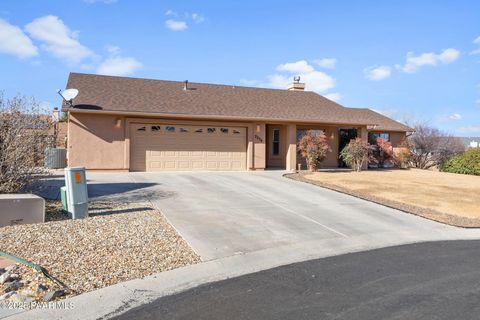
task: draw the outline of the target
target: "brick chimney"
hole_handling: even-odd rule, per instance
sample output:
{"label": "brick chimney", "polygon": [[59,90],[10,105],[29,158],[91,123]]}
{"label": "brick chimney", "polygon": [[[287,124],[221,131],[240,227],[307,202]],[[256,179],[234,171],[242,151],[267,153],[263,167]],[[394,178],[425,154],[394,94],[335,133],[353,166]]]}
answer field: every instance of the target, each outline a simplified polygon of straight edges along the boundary
{"label": "brick chimney", "polygon": [[305,83],[301,83],[300,80],[300,76],[295,76],[294,78],[294,82],[288,85],[287,90],[292,91],[304,91],[305,87]]}

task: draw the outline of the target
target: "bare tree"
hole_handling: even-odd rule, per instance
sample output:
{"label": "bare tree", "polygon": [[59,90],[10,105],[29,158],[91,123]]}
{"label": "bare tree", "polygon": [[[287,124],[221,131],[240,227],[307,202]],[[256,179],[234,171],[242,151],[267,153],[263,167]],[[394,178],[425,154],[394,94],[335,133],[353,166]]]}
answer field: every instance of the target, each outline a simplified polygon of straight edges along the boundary
{"label": "bare tree", "polygon": [[6,100],[0,91],[0,193],[13,193],[21,191],[28,183],[34,182],[39,175],[47,172],[43,165],[45,148],[54,145],[53,119],[43,111],[34,99],[28,99],[22,96],[18,96]]}
{"label": "bare tree", "polygon": [[443,132],[436,128],[427,125],[423,123],[419,123],[413,126],[415,132],[409,137],[407,142],[411,152],[410,161],[412,166],[423,169],[428,169],[440,165],[454,155],[464,152],[465,148],[463,142],[458,138],[456,138],[449,134]]}

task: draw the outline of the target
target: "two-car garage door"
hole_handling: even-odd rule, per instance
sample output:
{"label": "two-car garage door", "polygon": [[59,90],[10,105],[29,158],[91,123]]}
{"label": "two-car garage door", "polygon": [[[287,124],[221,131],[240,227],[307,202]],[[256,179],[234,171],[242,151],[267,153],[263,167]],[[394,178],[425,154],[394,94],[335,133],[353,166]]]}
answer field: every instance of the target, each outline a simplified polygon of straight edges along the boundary
{"label": "two-car garage door", "polygon": [[176,124],[153,124],[133,123],[130,127],[130,166],[132,171],[146,171],[213,170],[246,170],[246,155],[247,133],[245,127],[180,125]]}

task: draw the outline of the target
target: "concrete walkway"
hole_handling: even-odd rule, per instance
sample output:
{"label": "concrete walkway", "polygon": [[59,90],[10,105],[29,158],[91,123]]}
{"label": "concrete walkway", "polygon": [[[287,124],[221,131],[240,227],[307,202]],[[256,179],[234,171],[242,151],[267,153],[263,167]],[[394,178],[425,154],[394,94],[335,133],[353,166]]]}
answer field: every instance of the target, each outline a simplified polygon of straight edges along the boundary
{"label": "concrete walkway", "polygon": [[300,261],[396,245],[427,241],[467,239],[480,239],[480,230],[461,229],[444,225],[336,192],[284,178],[282,172],[266,171],[267,172],[211,173],[148,173],[88,174],[90,197],[100,199],[117,199],[135,201],[151,200],[198,253],[204,262],[196,265],[185,267],[144,278],[126,282],[68,299],[75,305],[75,310],[39,310],[18,314],[18,319],[42,319],[52,318],[75,319],[96,319],[103,316],[110,317],[163,296],[207,283]]}

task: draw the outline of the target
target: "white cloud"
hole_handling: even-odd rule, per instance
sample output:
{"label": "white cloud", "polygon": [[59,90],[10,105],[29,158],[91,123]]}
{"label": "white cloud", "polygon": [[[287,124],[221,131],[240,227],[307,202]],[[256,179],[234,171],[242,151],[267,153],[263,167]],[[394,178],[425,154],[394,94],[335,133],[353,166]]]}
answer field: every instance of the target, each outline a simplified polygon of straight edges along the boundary
{"label": "white cloud", "polygon": [[34,20],[25,27],[26,30],[32,38],[42,42],[42,48],[57,57],[72,62],[77,63],[86,58],[94,57],[94,53],[90,49],[83,45],[78,40],[78,33],[71,31],[57,16],[49,15]]}
{"label": "white cloud", "polygon": [[458,121],[463,119],[462,115],[458,113],[452,113],[454,114],[438,116],[437,118],[437,122],[440,123],[447,123],[455,121]]}
{"label": "white cloud", "polygon": [[204,22],[205,20],[205,18],[201,15],[197,13],[193,13],[191,16],[191,18],[194,22],[198,24]]}
{"label": "white cloud", "polygon": [[334,58],[323,58],[321,59],[317,59],[312,61],[320,67],[328,69],[334,69],[336,65],[337,60]]}
{"label": "white cloud", "polygon": [[97,69],[97,74],[120,76],[124,76],[129,75],[133,73],[137,70],[142,67],[142,64],[134,58],[130,57],[111,57],[102,62]]}
{"label": "white cloud", "polygon": [[177,13],[174,11],[170,9],[166,11],[165,14],[167,16],[177,16]]}
{"label": "white cloud", "polygon": [[343,96],[339,93],[327,93],[329,94],[325,94],[324,97],[331,100],[336,102],[340,100],[342,97]]}
{"label": "white cloud", "polygon": [[453,48],[449,48],[444,50],[438,54],[432,52],[426,53],[421,54],[416,56],[412,52],[408,52],[405,65],[396,65],[397,69],[398,69],[406,73],[414,73],[418,71],[422,66],[436,66],[440,64],[448,64],[458,59],[460,55],[460,51]]}
{"label": "white cloud", "polygon": [[133,73],[143,66],[139,61],[132,57],[120,57],[121,51],[120,46],[112,45],[108,45],[105,47],[110,56],[102,62],[97,68],[96,72],[99,74],[119,76],[125,76],[133,74]]}
{"label": "white cloud", "polygon": [[0,18],[0,52],[13,55],[20,58],[27,58],[32,57],[38,55],[37,47],[33,45],[32,41],[30,39],[21,29],[16,26],[10,24],[4,20]]}
{"label": "white cloud", "polygon": [[388,66],[380,66],[378,67],[374,66],[372,67],[367,68],[364,70],[365,76],[366,78],[370,80],[377,81],[385,79],[391,76],[391,68]]}
{"label": "white cloud", "polygon": [[466,133],[480,133],[480,125],[474,125],[472,126],[462,127],[458,129],[459,132]]}
{"label": "white cloud", "polygon": [[[282,89],[287,89],[288,85],[292,83],[294,76],[300,76],[300,81],[305,83],[306,90],[313,91],[318,93],[325,94],[336,85],[336,80],[331,76],[323,72],[317,70],[305,60],[301,60],[278,65],[276,68],[277,73],[267,76],[265,81],[246,79],[240,80],[241,85]],[[333,101],[341,98],[340,93],[328,93]]]}
{"label": "white cloud", "polygon": [[300,60],[300,61],[278,65],[276,69],[278,71],[283,71],[293,73],[310,73],[314,71],[314,68],[305,60]]}
{"label": "white cloud", "polygon": [[105,47],[107,51],[110,55],[114,55],[115,56],[119,55],[121,51],[119,46],[112,45],[108,45]]}
{"label": "white cloud", "polygon": [[277,66],[276,70],[290,75],[280,74],[276,74],[269,76],[267,86],[275,88],[286,88],[293,80],[293,76],[300,76],[302,82],[306,83],[306,90],[314,91],[318,93],[323,93],[335,87],[335,79],[329,75],[323,72],[317,70],[305,60],[299,60],[299,61],[282,64]]}
{"label": "white cloud", "polygon": [[175,20],[171,19],[169,19],[165,21],[165,24],[168,29],[175,31],[183,31],[187,29],[188,27],[187,23],[184,21]]}
{"label": "white cloud", "polygon": [[[479,55],[480,53],[480,49],[475,49],[477,50],[474,50],[468,53],[471,55]],[[474,40],[473,41],[474,44],[480,45],[480,36],[478,37]]]}

